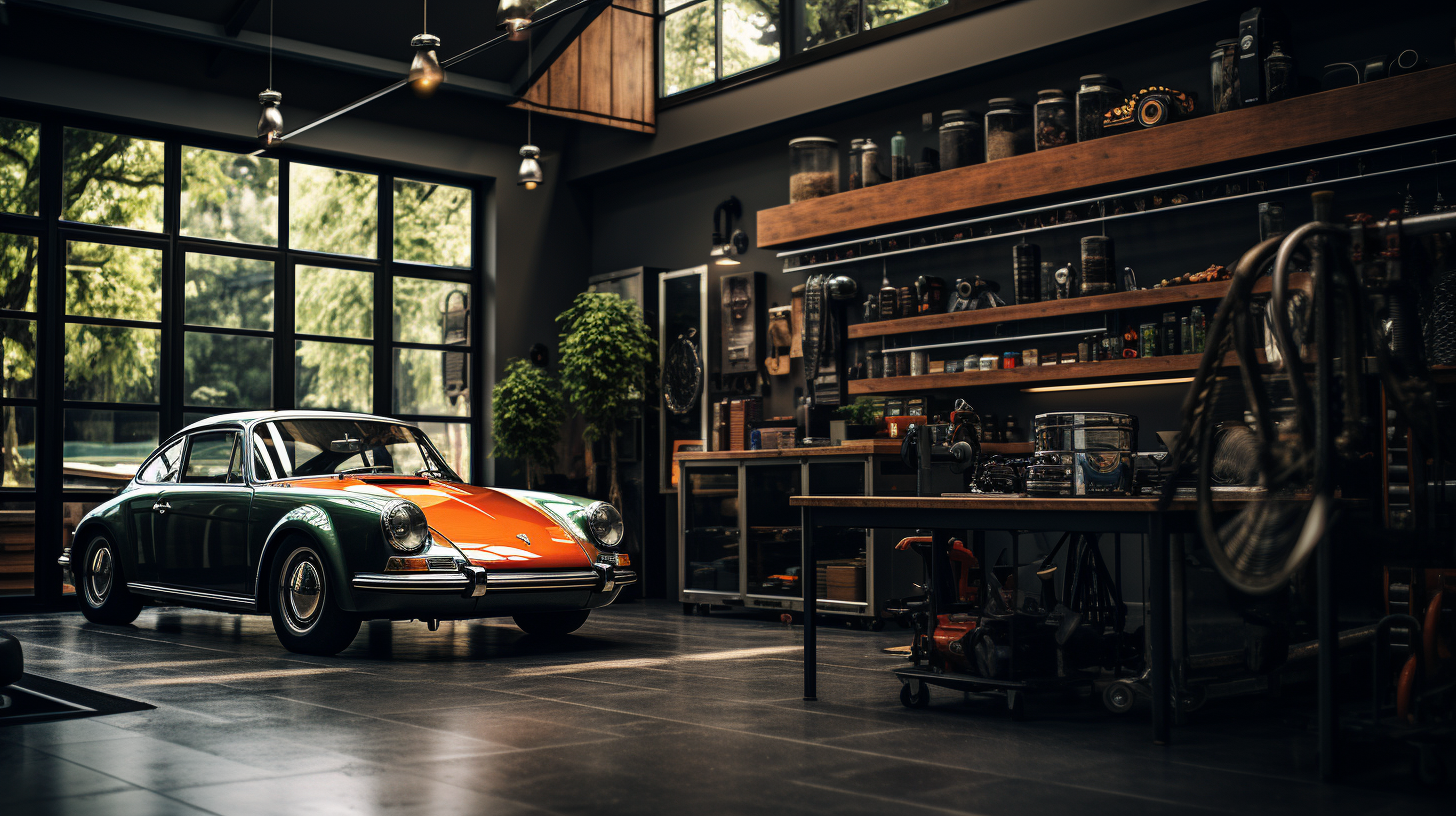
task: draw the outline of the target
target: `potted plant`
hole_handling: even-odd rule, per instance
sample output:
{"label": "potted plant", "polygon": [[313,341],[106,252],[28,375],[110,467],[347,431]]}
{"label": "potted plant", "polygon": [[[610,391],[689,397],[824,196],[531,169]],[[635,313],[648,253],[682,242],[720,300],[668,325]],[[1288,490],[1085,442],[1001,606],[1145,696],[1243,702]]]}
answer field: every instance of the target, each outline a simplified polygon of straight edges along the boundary
{"label": "potted plant", "polygon": [[874,438],[879,429],[879,406],[869,400],[859,400],[848,405],[842,406],[835,411],[835,419],[831,421],[831,438],[853,440]]}
{"label": "potted plant", "polygon": [[[561,385],[567,401],[585,420],[584,438],[590,443],[604,437],[608,442],[610,467],[607,501],[621,509],[621,493],[618,469],[618,423],[631,418],[645,397],[655,344],[638,303],[612,293],[584,292],[556,319],[561,326]],[[595,480],[589,475],[591,493],[596,491]]]}
{"label": "potted plant", "polygon": [[534,489],[537,469],[554,465],[560,425],[565,420],[559,385],[547,370],[519,357],[508,362],[504,376],[495,386],[492,396],[494,455],[524,459],[527,488]]}

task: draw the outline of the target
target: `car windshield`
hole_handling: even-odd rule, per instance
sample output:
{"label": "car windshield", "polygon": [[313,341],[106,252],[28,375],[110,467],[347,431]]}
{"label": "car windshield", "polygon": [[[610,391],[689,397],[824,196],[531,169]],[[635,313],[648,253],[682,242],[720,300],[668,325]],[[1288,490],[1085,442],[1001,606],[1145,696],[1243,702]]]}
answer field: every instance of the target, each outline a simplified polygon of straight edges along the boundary
{"label": "car windshield", "polygon": [[458,482],[460,478],[448,467],[423,432],[405,425],[378,421],[326,418],[263,421],[253,430],[255,479],[266,480],[351,473],[364,474],[393,474],[433,477]]}

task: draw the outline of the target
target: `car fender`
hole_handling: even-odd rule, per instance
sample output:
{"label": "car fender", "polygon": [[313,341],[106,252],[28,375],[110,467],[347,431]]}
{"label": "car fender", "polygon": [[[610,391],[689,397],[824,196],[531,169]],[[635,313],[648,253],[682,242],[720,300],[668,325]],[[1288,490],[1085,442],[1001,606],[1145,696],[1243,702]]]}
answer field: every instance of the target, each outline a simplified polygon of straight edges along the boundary
{"label": "car fender", "polygon": [[269,583],[274,566],[273,561],[283,543],[290,535],[299,534],[305,536],[320,548],[330,573],[329,577],[341,608],[351,611],[354,607],[346,559],[339,542],[337,529],[328,511],[316,504],[303,504],[284,514],[269,532],[259,558],[255,597],[260,612],[270,611]]}

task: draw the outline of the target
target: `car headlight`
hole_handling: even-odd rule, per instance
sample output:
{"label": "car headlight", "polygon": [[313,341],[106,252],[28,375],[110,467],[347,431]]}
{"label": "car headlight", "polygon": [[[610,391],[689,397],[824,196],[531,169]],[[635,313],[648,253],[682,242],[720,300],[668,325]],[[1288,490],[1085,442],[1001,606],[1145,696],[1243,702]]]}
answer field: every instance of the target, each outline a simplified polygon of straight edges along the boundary
{"label": "car headlight", "polygon": [[412,552],[421,549],[428,543],[430,537],[426,517],[422,510],[412,502],[404,500],[395,500],[388,503],[381,512],[381,522],[386,540],[393,548],[405,552]]}
{"label": "car headlight", "polygon": [[620,544],[624,536],[625,526],[622,518],[616,507],[604,502],[595,502],[586,509],[585,516],[586,526],[596,544],[603,547],[614,548]]}

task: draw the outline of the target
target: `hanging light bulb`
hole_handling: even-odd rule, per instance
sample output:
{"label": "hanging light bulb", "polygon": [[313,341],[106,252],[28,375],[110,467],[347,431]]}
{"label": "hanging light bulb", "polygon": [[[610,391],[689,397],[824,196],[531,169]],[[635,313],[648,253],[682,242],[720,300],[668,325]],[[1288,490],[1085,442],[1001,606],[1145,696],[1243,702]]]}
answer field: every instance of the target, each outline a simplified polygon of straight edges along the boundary
{"label": "hanging light bulb", "polygon": [[534,0],[499,0],[496,29],[507,31],[508,37],[511,41],[523,41],[529,37],[528,27],[535,12],[539,5],[544,5]]}
{"label": "hanging light bulb", "polygon": [[538,146],[527,144],[520,148],[519,154],[522,158],[518,174],[518,185],[523,186],[528,190],[533,190],[544,181],[544,175],[538,159],[540,152]]}
{"label": "hanging light bulb", "polygon": [[280,142],[284,125],[279,105],[282,99],[281,93],[271,89],[267,89],[258,95],[258,100],[264,106],[259,120],[257,135],[261,143],[266,147],[274,146]]}
{"label": "hanging light bulb", "polygon": [[417,94],[421,96],[429,96],[446,79],[436,51],[441,45],[441,39],[427,32],[428,6],[425,0],[423,7],[422,33],[413,37],[410,43],[415,52],[409,72],[408,79]]}

